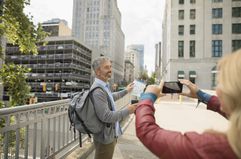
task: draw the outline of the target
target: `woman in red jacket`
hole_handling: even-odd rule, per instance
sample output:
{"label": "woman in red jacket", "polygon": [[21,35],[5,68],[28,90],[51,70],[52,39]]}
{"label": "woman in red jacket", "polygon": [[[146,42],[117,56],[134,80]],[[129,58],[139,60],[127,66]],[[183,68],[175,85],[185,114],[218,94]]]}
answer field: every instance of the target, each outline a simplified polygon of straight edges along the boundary
{"label": "woman in red jacket", "polygon": [[218,112],[226,117],[230,120],[230,126],[227,132],[222,133],[220,132],[213,132],[207,131],[201,134],[194,132],[187,132],[183,134],[181,132],[166,130],[158,126],[155,121],[154,112],[155,112],[154,103],[158,96],[159,96],[162,89],[163,83],[159,86],[149,85],[143,95],[142,93],[141,99],[136,110],[136,133],[141,142],[153,153],[160,158],[165,159],[232,159],[241,158],[241,78],[241,50],[223,57],[218,64],[218,85],[216,90],[217,96],[211,96],[198,89],[196,85],[187,80],[182,80],[180,81],[190,89],[190,93],[184,93],[183,95],[198,99],[207,104],[207,109],[209,109]]}

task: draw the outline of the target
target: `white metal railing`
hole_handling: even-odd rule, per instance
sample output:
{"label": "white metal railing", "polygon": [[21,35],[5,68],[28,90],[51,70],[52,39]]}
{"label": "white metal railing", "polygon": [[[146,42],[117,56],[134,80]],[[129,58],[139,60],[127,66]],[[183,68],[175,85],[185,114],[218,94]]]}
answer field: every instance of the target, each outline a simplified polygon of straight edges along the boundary
{"label": "white metal railing", "polygon": [[[0,143],[0,159],[2,158],[6,159],[11,158],[40,158],[42,159],[47,158],[51,158],[60,154],[64,156],[74,149],[72,148],[78,146],[78,139],[74,139],[74,135],[72,131],[69,131],[70,126],[68,118],[68,108],[70,99],[63,100],[41,103],[29,105],[20,106],[9,108],[0,109],[0,122],[5,121],[4,127],[0,128],[0,135],[3,139],[3,142]],[[131,95],[127,95],[122,98],[116,102],[117,108],[120,109],[125,106],[130,102]],[[81,139],[86,141],[86,136]]]}

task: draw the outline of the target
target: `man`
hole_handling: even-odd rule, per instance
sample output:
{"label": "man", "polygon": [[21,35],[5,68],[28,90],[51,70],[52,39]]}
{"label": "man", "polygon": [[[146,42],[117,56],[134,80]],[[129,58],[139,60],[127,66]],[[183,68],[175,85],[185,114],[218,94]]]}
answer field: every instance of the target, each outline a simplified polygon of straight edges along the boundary
{"label": "man", "polygon": [[[107,126],[105,126],[101,132],[97,134],[93,134],[94,139],[95,151],[95,159],[112,159],[113,154],[117,139],[122,133],[121,126],[120,128],[119,122],[130,114],[134,112],[136,108],[136,104],[130,105],[120,110],[116,110],[114,101],[122,97],[128,93],[133,90],[133,83],[128,85],[125,90],[119,92],[111,93],[110,88],[107,81],[111,78],[112,71],[112,67],[110,59],[106,57],[99,57],[93,61],[92,66],[96,76],[95,80],[92,87],[97,85],[102,87],[103,89],[100,88],[95,90],[93,93],[93,98],[96,111],[98,117],[102,121],[110,124]],[[112,110],[109,110],[111,106]]]}

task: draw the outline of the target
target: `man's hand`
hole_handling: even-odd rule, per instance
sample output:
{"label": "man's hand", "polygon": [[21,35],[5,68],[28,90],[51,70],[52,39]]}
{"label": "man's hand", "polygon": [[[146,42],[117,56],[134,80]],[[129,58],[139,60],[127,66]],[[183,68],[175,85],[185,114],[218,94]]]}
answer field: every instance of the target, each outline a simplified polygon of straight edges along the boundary
{"label": "man's hand", "polygon": [[129,85],[127,85],[126,89],[128,92],[129,93],[133,90],[134,86],[134,82],[130,83]]}
{"label": "man's hand", "polygon": [[193,98],[197,98],[197,93],[199,89],[197,86],[198,85],[193,84],[191,81],[184,79],[180,79],[179,81],[184,85],[188,87],[189,88],[189,92],[180,93],[181,95]]}

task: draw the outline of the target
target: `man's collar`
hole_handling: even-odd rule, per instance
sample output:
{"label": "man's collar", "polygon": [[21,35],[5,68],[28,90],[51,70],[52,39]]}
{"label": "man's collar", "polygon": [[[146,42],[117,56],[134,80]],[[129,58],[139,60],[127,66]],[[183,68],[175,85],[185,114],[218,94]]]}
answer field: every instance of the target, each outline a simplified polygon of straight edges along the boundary
{"label": "man's collar", "polygon": [[105,86],[109,84],[97,78],[95,78],[95,83],[96,81],[99,85],[100,84],[105,87]]}

